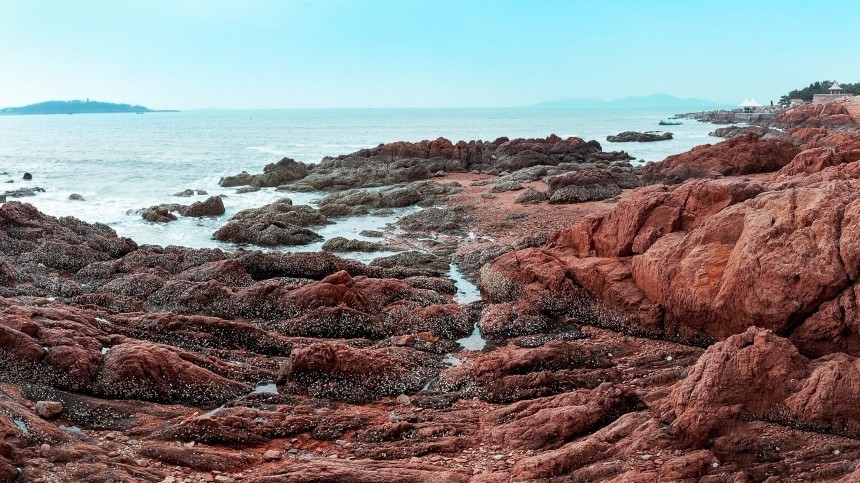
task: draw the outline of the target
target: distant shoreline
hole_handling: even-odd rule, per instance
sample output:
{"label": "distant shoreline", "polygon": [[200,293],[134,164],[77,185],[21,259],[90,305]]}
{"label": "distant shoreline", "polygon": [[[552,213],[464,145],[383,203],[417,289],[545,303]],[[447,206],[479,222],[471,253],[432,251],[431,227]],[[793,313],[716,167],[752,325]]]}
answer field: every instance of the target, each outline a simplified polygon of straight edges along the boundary
{"label": "distant shoreline", "polygon": [[20,107],[9,107],[0,109],[0,115],[52,115],[63,114],[67,115],[76,114],[108,114],[131,113],[140,114],[154,112],[180,112],[176,110],[153,110],[140,105],[135,105],[94,101],[87,99],[84,101],[80,100],[62,101],[48,101]]}
{"label": "distant shoreline", "polygon": [[146,111],[97,111],[75,112],[41,112],[37,113],[35,112],[31,113],[27,112],[22,113],[14,112],[4,112],[0,111],[0,116],[26,116],[49,115],[77,115],[100,114],[134,114],[157,113],[177,113],[183,111],[177,110],[150,110]]}

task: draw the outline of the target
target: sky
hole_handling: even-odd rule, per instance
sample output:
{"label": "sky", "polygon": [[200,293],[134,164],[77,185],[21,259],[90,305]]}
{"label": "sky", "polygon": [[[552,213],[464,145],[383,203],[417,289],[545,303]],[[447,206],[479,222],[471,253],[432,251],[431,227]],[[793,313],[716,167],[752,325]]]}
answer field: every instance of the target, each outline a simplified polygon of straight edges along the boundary
{"label": "sky", "polygon": [[511,107],[570,97],[617,98],[658,93],[736,104],[749,97],[763,104],[819,79],[860,82],[860,49],[856,39],[860,2],[849,0],[810,2],[758,0],[637,0],[325,0],[0,0],[0,107],[17,106],[48,100],[89,99],[136,104],[158,109],[464,107]]}

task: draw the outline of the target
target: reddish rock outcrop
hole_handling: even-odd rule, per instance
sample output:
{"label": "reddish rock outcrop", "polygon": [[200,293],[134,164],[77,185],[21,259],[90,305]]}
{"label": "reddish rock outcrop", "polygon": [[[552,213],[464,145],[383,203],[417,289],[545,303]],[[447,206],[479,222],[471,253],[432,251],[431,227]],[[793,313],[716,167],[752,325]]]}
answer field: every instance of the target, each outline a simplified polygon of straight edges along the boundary
{"label": "reddish rock outcrop", "polygon": [[180,212],[183,216],[190,217],[217,216],[221,215],[225,213],[225,208],[222,200],[220,196],[213,196],[203,201],[199,201],[192,204]]}
{"label": "reddish rock outcrop", "polygon": [[312,226],[321,226],[328,223],[327,219],[316,210],[306,205],[294,206],[289,198],[284,198],[275,202],[256,209],[243,210],[234,215],[227,224],[218,229],[213,235],[216,240],[245,244],[252,244],[261,246],[294,245],[305,245],[314,241],[323,240],[321,236],[305,227]]}
{"label": "reddish rock outcrop", "polygon": [[776,171],[786,165],[801,151],[788,141],[774,139],[762,140],[754,133],[748,133],[717,144],[699,146],[686,153],[670,156],[660,163],[649,163],[643,170],[642,177],[645,182],[678,183],[693,178],[715,178],[723,176],[740,175]]}
{"label": "reddish rock outcrop", "polygon": [[639,186],[638,177],[629,172],[617,172],[609,170],[588,170],[573,172],[551,178],[549,182],[549,188],[547,195],[550,203],[570,203],[602,200],[620,195],[622,189],[627,189]]}
{"label": "reddish rock outcrop", "polygon": [[[543,241],[523,243],[479,270],[485,300],[464,306],[453,303],[456,284],[437,275],[449,269],[449,259],[412,252],[367,265],[326,254],[138,246],[104,226],[45,216],[28,205],[9,202],[0,213],[0,481],[259,481],[767,481],[854,481],[860,456],[860,334],[857,304],[860,170],[849,125],[838,129],[800,128],[787,136],[805,149],[786,172],[747,179],[691,180],[677,186],[651,186],[624,193],[620,201]],[[414,155],[424,169],[438,161],[489,170],[538,162],[576,162],[580,154],[597,165],[602,155],[593,144],[551,137],[545,140],[500,140],[482,145],[478,164],[468,143],[392,144],[366,154],[390,164]],[[488,339],[481,350],[462,350],[455,340],[471,331],[475,322]],[[541,168],[509,176],[540,176]],[[505,252],[488,249],[484,261]]]}
{"label": "reddish rock outcrop", "polygon": [[820,128],[835,129],[854,128],[858,120],[852,118],[849,111],[844,104],[838,103],[814,104],[810,104],[783,111],[769,124],[776,127],[785,128],[803,127],[804,128]]}
{"label": "reddish rock outcrop", "polygon": [[304,178],[308,172],[308,166],[289,158],[285,157],[278,162],[266,165],[262,174],[255,175],[251,175],[244,171],[238,175],[222,178],[219,182],[220,186],[225,187],[230,187],[250,185],[260,187],[272,187]]}
{"label": "reddish rock outcrop", "polygon": [[251,390],[247,385],[222,377],[200,366],[194,362],[217,366],[221,370],[231,370],[224,363],[169,348],[165,346],[140,342],[120,344],[112,347],[104,359],[104,366],[96,381],[96,392],[118,398],[151,400],[171,402],[184,402],[194,404],[208,404],[226,401]]}
{"label": "reddish rock outcrop", "polygon": [[325,397],[350,401],[362,401],[373,400],[382,396],[395,396],[399,394],[416,392],[421,388],[427,378],[427,373],[413,359],[422,355],[404,348],[376,349],[358,349],[342,344],[319,342],[308,346],[294,349],[287,364],[282,367],[277,379],[278,385],[284,385],[287,392],[300,391],[307,392],[316,397]]}
{"label": "reddish rock outcrop", "polygon": [[[306,175],[289,184],[290,188],[299,191],[327,190],[331,191],[405,183],[427,179],[439,172],[463,172],[475,170],[496,174],[513,171],[533,166],[555,166],[562,163],[583,163],[621,161],[632,159],[626,152],[603,152],[600,143],[573,137],[562,139],[554,134],[542,139],[516,139],[500,138],[490,142],[480,141],[459,141],[454,143],[444,138],[439,138],[433,141],[425,140],[417,143],[399,142],[380,145],[375,148],[365,149],[346,155],[324,158],[316,165],[308,168]],[[265,175],[251,175],[243,173],[234,177],[225,178],[221,183],[259,184]],[[278,178],[281,184],[291,181]]]}
{"label": "reddish rock outcrop", "polygon": [[673,388],[669,401],[673,428],[695,445],[701,446],[711,435],[714,430],[727,430],[733,419],[744,413],[750,413],[759,419],[775,412],[778,406],[796,389],[791,387],[807,376],[807,361],[789,341],[777,337],[770,331],[752,328],[742,334],[736,335],[714,345],[700,358],[686,379]]}

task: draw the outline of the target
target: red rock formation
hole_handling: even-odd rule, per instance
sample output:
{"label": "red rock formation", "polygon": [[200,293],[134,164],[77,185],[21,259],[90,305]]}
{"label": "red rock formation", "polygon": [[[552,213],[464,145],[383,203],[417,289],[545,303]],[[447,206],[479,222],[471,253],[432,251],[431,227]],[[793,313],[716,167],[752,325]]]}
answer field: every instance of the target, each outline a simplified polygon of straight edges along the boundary
{"label": "red rock formation", "polygon": [[716,144],[699,146],[686,153],[670,156],[661,162],[648,164],[643,171],[643,180],[649,182],[677,183],[692,178],[706,178],[776,171],[790,162],[800,150],[788,141],[774,139],[762,140],[752,132]]}
{"label": "red rock formation", "polygon": [[[392,258],[382,266],[368,266],[329,255],[139,247],[103,226],[45,216],[26,204],[5,203],[0,212],[0,481],[33,481],[230,481],[764,481],[770,478],[807,481],[855,480],[860,456],[860,379],[858,310],[860,171],[853,134],[842,124],[839,131],[807,129],[789,133],[805,149],[781,174],[747,179],[692,180],[675,187],[649,186],[625,195],[612,210],[554,234],[546,245],[506,254],[480,270],[485,300],[468,306],[452,304],[453,282],[434,275],[416,256]],[[491,153],[517,163],[584,153],[596,147],[554,137],[543,140],[495,140]],[[389,145],[390,156],[425,153],[455,164],[474,157],[478,146],[439,140],[423,145]],[[460,350],[454,339],[469,332],[475,320],[490,340],[481,351]]]}
{"label": "red rock formation", "polygon": [[778,127],[787,128],[797,127],[808,128],[826,128],[831,129],[852,128],[857,124],[858,120],[852,118],[848,110],[844,104],[840,103],[830,103],[826,104],[811,104],[786,110],[780,113],[771,124]]}
{"label": "red rock formation", "polygon": [[692,369],[686,379],[674,387],[668,401],[670,412],[666,417],[672,421],[673,429],[682,433],[687,440],[700,448],[715,430],[723,431],[730,427],[731,421],[744,413],[750,413],[759,418],[769,415],[793,392],[799,389],[791,387],[807,376],[807,361],[789,341],[776,337],[773,332],[752,328],[742,334],[736,335],[709,348]]}
{"label": "red rock formation", "polygon": [[355,349],[343,344],[319,342],[306,347],[301,347],[294,349],[287,364],[282,367],[277,380],[278,384],[290,385],[319,397],[325,397],[355,401],[371,400],[383,396],[390,396],[417,391],[424,384],[425,378],[421,367],[410,359],[421,356],[405,348],[375,349]]}

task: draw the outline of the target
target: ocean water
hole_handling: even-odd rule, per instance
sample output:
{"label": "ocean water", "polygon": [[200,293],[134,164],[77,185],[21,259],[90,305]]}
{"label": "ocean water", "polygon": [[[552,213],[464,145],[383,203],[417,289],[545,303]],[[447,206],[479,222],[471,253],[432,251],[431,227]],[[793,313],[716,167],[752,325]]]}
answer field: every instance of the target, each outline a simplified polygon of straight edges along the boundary
{"label": "ocean water", "polygon": [[[89,222],[102,222],[140,243],[197,247],[233,247],[211,239],[211,234],[238,210],[263,205],[287,195],[296,204],[314,204],[322,193],[277,193],[272,188],[242,195],[218,186],[219,178],[245,170],[254,173],[285,156],[314,164],[325,156],[335,156],[397,140],[416,141],[444,136],[454,141],[521,137],[572,136],[598,140],[605,150],[625,150],[641,162],[658,161],[701,144],[719,141],[706,135],[714,126],[685,120],[680,126],[658,126],[658,122],[677,113],[669,109],[632,109],[351,109],[343,110],[201,110],[172,113],[23,116],[0,116],[0,174],[0,191],[37,186],[47,191],[22,199],[53,216],[74,216]],[[188,204],[206,197],[177,198],[170,195],[188,188],[206,190],[210,195],[223,194],[227,213],[218,218],[183,218],[168,224],[150,224],[133,211],[156,204],[174,202]],[[315,230],[327,239],[334,236],[358,237],[360,230],[381,228],[411,209],[385,217],[357,217]],[[675,136],[674,140],[649,143],[608,143],[605,136],[625,131],[671,130]],[[322,242],[290,250],[318,250]],[[86,201],[67,200],[71,193],[81,194]],[[24,172],[33,173],[32,181],[21,180]],[[380,254],[357,255],[367,260]]]}

